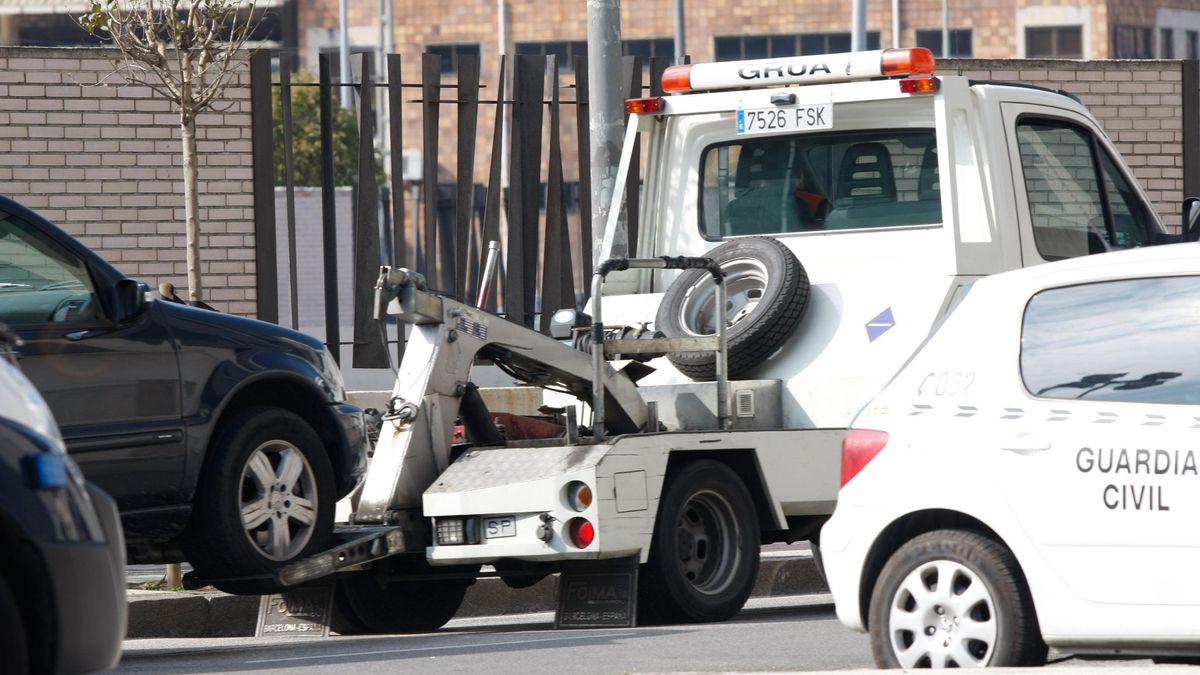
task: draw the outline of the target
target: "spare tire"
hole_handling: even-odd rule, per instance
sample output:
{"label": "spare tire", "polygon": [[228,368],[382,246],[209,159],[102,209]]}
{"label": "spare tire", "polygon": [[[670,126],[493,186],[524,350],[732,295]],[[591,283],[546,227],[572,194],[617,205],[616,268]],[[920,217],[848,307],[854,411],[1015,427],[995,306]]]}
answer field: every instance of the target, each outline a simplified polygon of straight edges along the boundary
{"label": "spare tire", "polygon": [[[710,251],[707,256],[719,264],[726,276],[727,308],[726,308],[729,379],[739,379],[781,347],[802,319],[808,304],[810,285],[806,272],[796,256],[779,240],[768,237],[748,237],[728,241]],[[656,328],[669,337],[690,337],[715,334],[714,306],[715,286],[708,270],[694,269],[684,271],[667,290],[656,316]],[[715,354],[711,352],[669,353],[668,358],[679,371],[694,380],[705,381],[716,379]]]}

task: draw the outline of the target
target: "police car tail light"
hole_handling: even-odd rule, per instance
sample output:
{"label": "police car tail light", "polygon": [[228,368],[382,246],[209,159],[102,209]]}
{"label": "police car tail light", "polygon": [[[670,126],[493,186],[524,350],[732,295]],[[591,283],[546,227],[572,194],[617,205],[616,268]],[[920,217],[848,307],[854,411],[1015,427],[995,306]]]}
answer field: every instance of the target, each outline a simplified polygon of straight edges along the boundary
{"label": "police car tail light", "polygon": [[880,61],[881,74],[886,76],[909,75],[930,75],[935,71],[936,61],[931,51],[926,48],[917,47],[904,49],[887,49],[883,51]]}
{"label": "police car tail light", "polygon": [[692,66],[690,64],[671,66],[665,69],[662,76],[662,87],[664,92],[676,92],[687,91],[691,89],[690,78],[691,70]]}
{"label": "police car tail light", "polygon": [[875,430],[850,428],[842,440],[841,486],[843,487],[859,473],[882,449],[888,442],[889,435],[885,432]]}
{"label": "police car tail light", "polygon": [[903,79],[899,81],[900,89],[902,93],[913,94],[929,94],[936,93],[939,88],[939,80],[932,77],[920,77]]}
{"label": "police car tail light", "polygon": [[653,114],[661,112],[663,108],[663,100],[659,96],[650,98],[628,99],[625,103],[625,109],[627,114]]}

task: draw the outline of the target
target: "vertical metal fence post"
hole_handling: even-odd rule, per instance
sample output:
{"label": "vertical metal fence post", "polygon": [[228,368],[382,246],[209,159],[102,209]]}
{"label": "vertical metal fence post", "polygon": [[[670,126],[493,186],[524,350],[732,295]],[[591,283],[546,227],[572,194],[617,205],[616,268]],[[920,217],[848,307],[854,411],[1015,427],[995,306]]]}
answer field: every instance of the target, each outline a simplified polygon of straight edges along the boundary
{"label": "vertical metal fence post", "polygon": [[337,235],[333,146],[332,87],[329,56],[323,53],[319,58],[320,111],[321,142],[322,233],[324,268],[324,300],[326,344],[335,359],[340,365],[340,329],[338,307]]}
{"label": "vertical metal fence post", "polygon": [[548,329],[549,317],[557,310],[574,306],[575,291],[565,208],[565,199],[560,130],[559,64],[556,57],[550,57],[549,139],[545,234],[543,242],[542,309],[542,330]]}
{"label": "vertical metal fence post", "polygon": [[438,116],[440,104],[441,59],[438,54],[422,54],[422,98],[423,120],[423,198],[424,216],[421,229],[422,254],[417,267],[432,284],[438,284],[437,229],[438,153]]}
{"label": "vertical metal fence post", "polygon": [[264,49],[252,55],[250,61],[251,114],[254,199],[255,269],[256,314],[259,319],[278,323],[278,289],[276,251],[276,228],[274,208],[274,145],[272,116],[271,69],[273,53]]}
{"label": "vertical metal fence post", "polygon": [[381,262],[380,243],[378,182],[376,173],[375,130],[376,123],[374,106],[372,52],[362,53],[361,80],[359,91],[359,148],[357,204],[354,236],[355,242],[353,295],[354,301],[354,329],[353,366],[364,368],[378,368],[387,366],[385,346],[373,316],[374,302],[374,283],[377,278]]}
{"label": "vertical metal fence post", "polygon": [[[626,184],[624,206],[629,257],[638,257],[640,189],[640,139],[635,142]],[[625,56],[622,61],[622,82],[628,85],[627,98],[641,98],[643,93],[642,72],[640,58],[636,56]],[[629,115],[625,115],[626,123]]]}
{"label": "vertical metal fence post", "polygon": [[296,230],[294,144],[292,122],[291,83],[291,58],[285,55],[280,55],[280,98],[284,153],[286,214],[288,237],[288,268],[290,305],[290,324],[293,329],[299,329],[299,314],[297,259],[297,245],[298,235]]}
{"label": "vertical metal fence post", "polygon": [[456,218],[454,238],[454,289],[456,298],[463,302],[470,302],[473,295],[467,285],[471,263],[468,257],[473,210],[474,169],[480,77],[480,59],[478,55],[462,55],[458,62],[457,108],[458,114],[458,149],[456,199]]}
{"label": "vertical metal fence post", "polygon": [[[489,177],[483,221],[481,249],[493,241],[499,241],[499,217],[502,198],[501,177],[503,172],[502,163],[503,123],[506,105],[505,98],[506,92],[505,81],[507,57],[501,54],[497,77],[498,81],[492,145],[492,155],[489,171]],[[494,310],[498,308],[499,304],[496,299],[504,294],[500,278],[480,281],[490,284],[494,291],[489,294],[485,309]]]}
{"label": "vertical metal fence post", "polygon": [[579,201],[578,237],[575,244],[580,255],[581,274],[578,279],[579,289],[576,299],[576,308],[581,311],[588,298],[593,266],[592,190],[590,153],[588,64],[585,57],[579,56],[575,58],[576,97],[576,126],[578,151]]}

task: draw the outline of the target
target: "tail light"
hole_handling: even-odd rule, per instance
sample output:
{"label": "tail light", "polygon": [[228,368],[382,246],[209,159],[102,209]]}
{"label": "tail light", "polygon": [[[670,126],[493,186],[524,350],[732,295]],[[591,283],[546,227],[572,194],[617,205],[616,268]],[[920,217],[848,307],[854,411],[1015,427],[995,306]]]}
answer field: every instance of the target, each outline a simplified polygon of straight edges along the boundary
{"label": "tail light", "polygon": [[625,103],[625,109],[627,114],[654,114],[662,112],[663,106],[663,100],[659,97],[627,99]]}
{"label": "tail light", "polygon": [[581,518],[574,518],[567,522],[568,535],[571,542],[574,546],[580,549],[584,549],[593,543],[595,536],[595,531],[594,527],[587,519]]}
{"label": "tail light", "polygon": [[843,487],[859,473],[882,449],[888,443],[889,435],[885,432],[875,430],[850,428],[842,440],[841,486]]}
{"label": "tail light", "polygon": [[585,483],[581,481],[572,481],[565,486],[565,498],[568,505],[576,512],[581,512],[590,507],[593,501],[593,493],[590,487]]}
{"label": "tail light", "polygon": [[937,78],[929,77],[919,77],[899,80],[900,89],[902,93],[913,94],[932,94],[938,91],[940,82]]}

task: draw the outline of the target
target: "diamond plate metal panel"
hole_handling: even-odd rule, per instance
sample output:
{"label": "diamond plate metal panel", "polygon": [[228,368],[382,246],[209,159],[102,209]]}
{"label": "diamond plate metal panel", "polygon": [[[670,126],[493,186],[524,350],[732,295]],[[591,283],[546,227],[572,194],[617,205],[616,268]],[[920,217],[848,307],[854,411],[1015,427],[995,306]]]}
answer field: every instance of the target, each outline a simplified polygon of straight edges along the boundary
{"label": "diamond plate metal panel", "polygon": [[427,491],[428,493],[447,492],[461,492],[484,489],[554,477],[566,472],[595,467],[611,446],[607,445],[589,446],[559,446],[547,448],[503,448],[470,450],[452,464]]}

